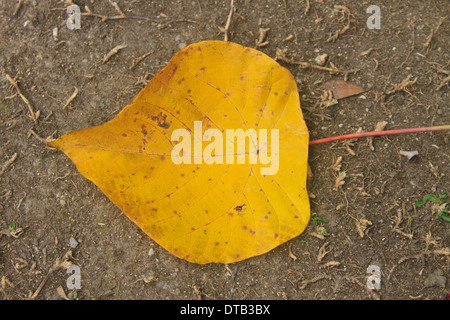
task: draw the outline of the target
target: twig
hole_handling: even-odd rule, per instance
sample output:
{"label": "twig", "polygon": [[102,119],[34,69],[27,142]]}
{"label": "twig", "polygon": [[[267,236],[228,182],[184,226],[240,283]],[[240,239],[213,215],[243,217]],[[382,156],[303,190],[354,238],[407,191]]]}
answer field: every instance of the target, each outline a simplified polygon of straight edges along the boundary
{"label": "twig", "polygon": [[16,208],[19,212],[20,208],[20,207],[22,203],[27,196],[27,193],[25,193],[25,195],[20,199],[18,204]]}
{"label": "twig", "polygon": [[18,0],[18,2],[15,9],[13,13],[13,16],[16,16],[18,13],[20,9],[22,4],[22,0]]}
{"label": "twig", "polygon": [[441,81],[441,82],[435,90],[438,91],[444,86],[447,85],[450,80],[450,75],[448,76]]}
{"label": "twig", "polygon": [[332,68],[315,65],[313,65],[307,62],[295,61],[286,57],[287,48],[282,50],[277,48],[276,51],[276,55],[275,60],[280,60],[287,63],[292,64],[300,65],[303,68],[309,68],[326,71],[333,72],[340,72],[333,64]]}
{"label": "twig", "polygon": [[[117,3],[111,3],[119,14],[110,16],[101,14],[94,13],[86,4],[85,8],[86,12],[82,12],[81,15],[85,17],[99,18],[103,22],[114,20],[130,19],[150,21],[155,21],[151,17],[145,16],[125,15],[118,5]],[[170,19],[169,21],[163,24],[158,24],[158,29],[161,29],[173,22],[181,22],[198,23],[192,20],[186,19]],[[49,10],[55,10],[54,8]]]}
{"label": "twig", "polygon": [[347,22],[342,29],[336,31],[334,34],[330,34],[329,38],[325,41],[328,42],[334,42],[338,39],[340,35],[342,35],[350,29],[350,21],[351,13],[349,9],[347,7],[339,5],[335,5],[334,7],[343,15],[339,20],[344,20],[346,15],[347,15]]}
{"label": "twig", "polygon": [[110,2],[111,4],[119,14],[119,15],[112,16],[108,16],[100,14],[93,13],[91,9],[86,5],[85,8],[86,12],[81,13],[82,16],[91,17],[96,17],[101,19],[101,22],[104,22],[108,20],[129,19],[133,19],[150,20],[150,18],[149,17],[141,16],[129,16],[125,15],[118,5],[118,4],[114,2]]}
{"label": "twig", "polygon": [[260,28],[259,31],[259,38],[256,42],[256,47],[261,47],[265,46],[269,44],[269,41],[264,41],[268,31],[271,29],[269,28]]}
{"label": "twig", "polygon": [[304,12],[305,15],[309,12],[310,8],[310,0],[306,0],[306,6]]}
{"label": "twig", "polygon": [[146,53],[140,57],[137,58],[133,60],[133,64],[132,65],[129,69],[129,70],[133,70],[140,62],[148,56],[154,52],[152,51],[150,51]]}
{"label": "twig", "polygon": [[78,90],[75,86],[75,90],[71,96],[67,101],[65,105],[63,106],[63,110],[67,108],[72,101],[74,100],[78,93]]}
{"label": "twig", "polygon": [[426,50],[425,54],[429,54],[428,53],[435,35],[438,31],[440,27],[440,26],[445,18],[443,18],[441,17],[438,22],[437,26],[431,30],[431,31],[430,35],[426,38],[426,42],[423,45],[424,49]]}
{"label": "twig", "polygon": [[29,298],[30,299],[35,299],[39,294],[42,289],[52,273],[58,269],[62,268],[66,269],[70,267],[72,263],[69,259],[73,258],[72,257],[72,252],[70,249],[62,258],[58,258],[55,262],[53,266],[50,268],[45,277],[36,290]]}
{"label": "twig", "polygon": [[319,275],[313,278],[314,279],[306,280],[302,281],[302,282],[299,286],[300,289],[305,289],[308,284],[313,283],[323,279],[332,280],[332,276],[331,275],[323,274],[319,274]]}
{"label": "twig", "polygon": [[390,95],[400,91],[405,91],[403,92],[409,93],[409,91],[407,89],[407,87],[412,85],[416,83],[417,79],[417,76],[413,81],[411,75],[408,75],[405,79],[401,81],[401,83],[393,85],[393,89],[392,89],[385,92],[386,95]]}
{"label": "twig", "polygon": [[380,300],[380,299],[379,295],[372,290],[367,287],[368,286],[364,284],[356,278],[354,277],[350,278],[349,277],[345,278],[357,284],[361,287],[365,289],[366,289],[367,293],[375,300]]}
{"label": "twig", "polygon": [[0,171],[0,176],[4,175],[3,174],[11,164],[15,161],[17,157],[17,153],[14,153],[12,157],[3,164]]}
{"label": "twig", "polygon": [[26,97],[22,94],[15,79],[11,78],[7,73],[6,76],[6,77],[9,82],[10,82],[12,86],[14,86],[22,100],[24,101],[28,108],[31,115],[30,117],[36,124],[37,122],[37,120],[40,113],[39,111],[36,113],[34,112],[32,107],[30,103]]}
{"label": "twig", "polygon": [[402,210],[400,211],[399,209],[397,212],[397,216],[395,220],[395,224],[393,228],[394,231],[412,240],[413,236],[413,233],[409,234],[403,231],[399,228],[399,226],[402,221],[402,211],[404,215],[405,213],[406,215],[406,210],[405,205],[406,207],[405,201],[402,205]]}
{"label": "twig", "polygon": [[414,50],[415,42],[415,29],[414,20],[411,25],[412,29],[412,41],[411,48],[407,55],[405,59],[397,68],[401,68],[407,61],[409,58],[411,54]]}
{"label": "twig", "polygon": [[423,132],[446,131],[450,131],[450,125],[444,125],[440,126],[428,127],[415,128],[401,129],[381,131],[365,132],[350,134],[319,139],[310,141],[308,145],[313,145],[328,142],[339,140],[359,138],[366,137],[387,135],[391,135],[409,133]]}
{"label": "twig", "polygon": [[224,41],[228,41],[228,31],[231,23],[231,19],[234,11],[234,0],[231,0],[230,9],[230,11],[227,19],[226,24],[224,28],[219,27],[220,31],[224,33]]}
{"label": "twig", "polygon": [[126,44],[123,44],[119,45],[114,48],[104,56],[102,63],[105,64],[112,56],[116,54],[121,50],[127,47],[127,45]]}
{"label": "twig", "polygon": [[364,56],[369,55],[372,51],[381,49],[379,48],[374,48],[372,47],[360,53],[359,56]]}
{"label": "twig", "polygon": [[38,140],[43,143],[46,144],[50,142],[56,140],[53,138],[57,131],[56,129],[51,135],[46,138],[42,138],[35,133],[32,129],[30,129],[30,133]]}

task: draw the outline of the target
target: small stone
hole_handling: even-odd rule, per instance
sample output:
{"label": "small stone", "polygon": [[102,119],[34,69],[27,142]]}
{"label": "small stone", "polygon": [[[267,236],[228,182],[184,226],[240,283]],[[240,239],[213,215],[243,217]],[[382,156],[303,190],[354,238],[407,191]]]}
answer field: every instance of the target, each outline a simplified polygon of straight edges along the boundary
{"label": "small stone", "polygon": [[402,150],[398,152],[400,153],[399,154],[408,158],[408,160],[411,160],[413,157],[418,155],[419,153],[419,152],[415,150],[416,151],[406,151]]}
{"label": "small stone", "polygon": [[53,38],[56,43],[58,40],[58,27],[54,27],[56,28],[53,28],[52,32],[53,34]]}
{"label": "small stone", "polygon": [[328,56],[327,54],[323,54],[318,56],[314,60],[317,65],[322,66],[324,65]]}
{"label": "small stone", "polygon": [[80,243],[72,237],[70,237],[69,242],[71,247],[75,249],[78,245]]}

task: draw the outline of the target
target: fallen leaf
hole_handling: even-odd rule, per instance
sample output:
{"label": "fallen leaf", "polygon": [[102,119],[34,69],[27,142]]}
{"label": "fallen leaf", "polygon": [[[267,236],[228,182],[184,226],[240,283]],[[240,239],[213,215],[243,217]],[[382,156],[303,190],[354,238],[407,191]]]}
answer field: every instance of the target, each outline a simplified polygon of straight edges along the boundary
{"label": "fallen leaf", "polygon": [[[158,73],[130,104],[113,119],[103,125],[72,131],[47,144],[63,151],[75,164],[80,173],[99,187],[112,202],[150,237],[175,256],[196,263],[231,263],[265,253],[302,233],[309,221],[310,211],[306,183],[309,135],[301,110],[296,81],[290,72],[262,52],[230,42],[218,41],[204,41],[186,47],[178,52],[163,70]],[[207,129],[216,129],[213,142],[229,130],[243,129],[248,134],[244,150],[227,152],[219,143],[205,142]],[[226,163],[224,155],[243,160],[242,164]],[[278,142],[278,153],[274,145],[261,139],[262,129],[266,130],[267,141]],[[257,140],[248,129],[255,129],[260,135]],[[233,137],[224,136],[223,142],[234,141]],[[250,156],[258,158],[257,163],[250,164]],[[185,140],[195,134],[192,144]],[[176,136],[182,131],[189,136]],[[215,162],[221,158],[225,160],[223,164]]]}
{"label": "fallen leaf", "polygon": [[57,288],[57,292],[60,297],[65,300],[69,300],[69,299],[66,294],[62,286],[60,286]]}
{"label": "fallen leaf", "polygon": [[332,80],[325,82],[322,86],[325,90],[329,90],[333,93],[333,97],[338,100],[341,99],[362,93],[364,89],[350,82],[341,80]]}

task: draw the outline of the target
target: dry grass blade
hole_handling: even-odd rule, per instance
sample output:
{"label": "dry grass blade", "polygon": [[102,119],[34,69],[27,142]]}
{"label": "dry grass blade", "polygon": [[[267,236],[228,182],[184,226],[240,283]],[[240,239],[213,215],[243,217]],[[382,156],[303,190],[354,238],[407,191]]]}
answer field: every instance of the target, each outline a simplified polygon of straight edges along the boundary
{"label": "dry grass blade", "polygon": [[73,100],[74,100],[78,93],[78,90],[75,86],[75,89],[73,93],[69,99],[68,99],[66,103],[63,107],[63,110],[67,108]]}
{"label": "dry grass blade", "polygon": [[264,41],[268,32],[271,29],[269,28],[260,28],[259,31],[259,37],[257,41],[256,42],[256,47],[261,47],[265,46],[269,44],[269,41]]}
{"label": "dry grass blade", "polygon": [[331,275],[323,274],[319,274],[319,275],[313,278],[314,279],[306,280],[302,281],[300,285],[299,284],[299,288],[303,290],[304,289],[310,284],[316,282],[320,280],[326,279],[328,280],[332,280],[332,276]]}
{"label": "dry grass blade", "polygon": [[115,47],[104,56],[102,63],[104,64],[110,60],[110,58],[116,54],[121,50],[127,47],[127,45],[126,44],[122,44]]}
{"label": "dry grass blade", "polygon": [[335,183],[334,190],[338,190],[339,188],[340,187],[345,184],[346,173],[347,172],[343,171],[341,172],[340,172],[336,179]]}
{"label": "dry grass blade", "polygon": [[324,268],[331,268],[337,266],[341,265],[340,264],[340,262],[333,260],[334,261],[330,261],[325,263],[318,268],[322,268],[320,269]]}
{"label": "dry grass blade", "polygon": [[55,140],[54,137],[54,136],[57,132],[57,130],[56,130],[49,136],[45,138],[40,137],[38,134],[31,129],[29,130],[30,134],[34,136],[36,139],[45,144],[49,143],[50,142]]}
{"label": "dry grass blade", "polygon": [[330,68],[321,66],[313,65],[307,62],[296,61],[291,59],[287,58],[286,53],[287,53],[287,49],[278,49],[277,47],[276,51],[276,55],[275,60],[279,60],[289,64],[293,64],[301,66],[303,68],[309,68],[326,71],[333,72],[339,72],[339,70],[334,66]]}
{"label": "dry grass blade", "polygon": [[5,162],[2,166],[0,170],[0,176],[2,176],[9,166],[15,161],[17,157],[17,153],[14,153],[10,159]]}
{"label": "dry grass blade", "polygon": [[133,60],[132,66],[128,69],[132,70],[143,60],[148,56],[154,52],[152,51],[150,51],[141,56]]}
{"label": "dry grass blade", "polygon": [[292,252],[291,246],[292,248],[292,243],[288,246],[289,256],[289,257],[293,259],[295,261],[297,258]]}
{"label": "dry grass blade", "polygon": [[22,0],[18,0],[18,2],[13,13],[13,16],[16,16],[18,13],[22,5]]}
{"label": "dry grass blade", "polygon": [[395,93],[399,91],[406,91],[408,87],[416,83],[417,79],[417,77],[414,79],[412,79],[412,75],[408,75],[405,79],[400,82],[402,83],[396,84],[395,84],[391,90],[386,91],[386,94],[389,95]]}
{"label": "dry grass blade", "polygon": [[13,87],[14,87],[21,98],[25,103],[27,106],[31,115],[30,117],[36,124],[39,114],[39,110],[38,113],[36,113],[34,112],[32,107],[29,101],[21,92],[17,83],[15,79],[11,78],[7,73],[6,76],[7,79]]}
{"label": "dry grass blade", "polygon": [[[387,123],[386,121],[381,121],[377,123],[374,129],[374,131],[382,131],[386,127]],[[376,149],[373,146],[373,137],[369,137],[368,140],[369,148],[373,151]]]}
{"label": "dry grass blade", "polygon": [[328,243],[325,243],[319,250],[317,257],[317,261],[319,262],[323,261],[322,260],[326,255],[327,254],[333,250],[331,249],[327,250],[327,247]]}
{"label": "dry grass blade", "polygon": [[231,22],[231,19],[235,8],[234,7],[234,0],[231,0],[230,7],[229,15],[228,16],[225,27],[223,28],[219,27],[220,30],[223,34],[224,32],[224,41],[228,41],[228,33]]}
{"label": "dry grass blade", "polygon": [[53,266],[50,268],[45,277],[36,290],[29,298],[30,299],[35,299],[39,294],[42,289],[52,273],[57,270],[63,268],[61,269],[66,269],[70,267],[73,263],[69,260],[73,258],[72,255],[72,250],[70,250],[61,258],[57,258]]}
{"label": "dry grass blade", "polygon": [[372,225],[372,222],[364,218],[362,218],[358,220],[355,220],[356,228],[361,238],[363,238],[365,234],[365,230],[366,230],[368,226]]}

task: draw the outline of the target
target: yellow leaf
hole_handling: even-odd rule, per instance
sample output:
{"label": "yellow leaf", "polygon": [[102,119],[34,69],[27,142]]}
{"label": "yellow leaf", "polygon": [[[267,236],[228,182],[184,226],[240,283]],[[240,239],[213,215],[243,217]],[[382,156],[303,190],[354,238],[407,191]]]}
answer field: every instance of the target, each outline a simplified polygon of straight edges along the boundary
{"label": "yellow leaf", "polygon": [[[231,263],[265,253],[303,232],[310,218],[309,201],[306,188],[307,161],[309,136],[301,111],[296,82],[289,71],[261,52],[231,42],[215,41],[204,41],[189,46],[179,51],[139,94],[136,98],[113,119],[102,125],[70,132],[47,145],[60,149],[74,162],[81,174],[97,185],[115,205],[155,241],[177,257],[196,263]],[[245,149],[231,149],[232,141],[239,145],[238,129],[247,134]],[[232,137],[233,129],[238,139]]]}

